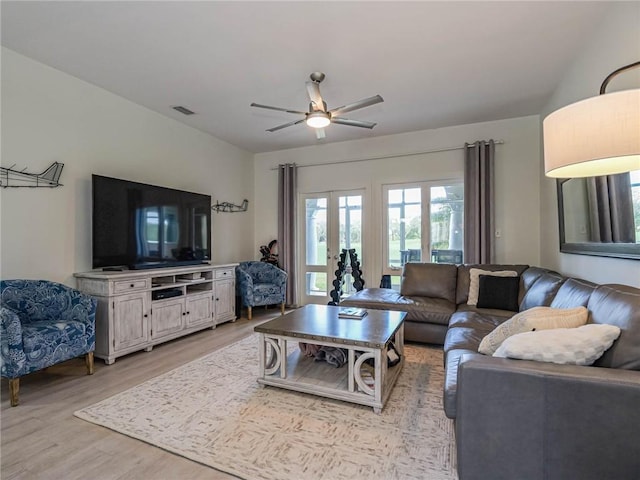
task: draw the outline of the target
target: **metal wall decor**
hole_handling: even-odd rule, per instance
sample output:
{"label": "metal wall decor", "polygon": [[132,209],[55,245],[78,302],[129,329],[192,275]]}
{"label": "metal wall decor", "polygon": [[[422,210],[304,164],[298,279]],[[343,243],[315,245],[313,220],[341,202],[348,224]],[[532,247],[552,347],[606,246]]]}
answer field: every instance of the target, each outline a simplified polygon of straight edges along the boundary
{"label": "metal wall decor", "polygon": [[30,173],[26,171],[26,167],[21,170],[14,169],[15,164],[10,167],[0,167],[0,186],[4,188],[10,187],[14,188],[23,187],[35,188],[40,187],[54,188],[62,185],[59,180],[64,164],[59,162],[53,162],[50,166],[41,173]]}
{"label": "metal wall decor", "polygon": [[222,212],[231,213],[243,212],[247,211],[248,205],[248,200],[244,199],[241,205],[234,204],[229,202],[218,202],[214,205],[211,206],[212,210],[218,213]]}

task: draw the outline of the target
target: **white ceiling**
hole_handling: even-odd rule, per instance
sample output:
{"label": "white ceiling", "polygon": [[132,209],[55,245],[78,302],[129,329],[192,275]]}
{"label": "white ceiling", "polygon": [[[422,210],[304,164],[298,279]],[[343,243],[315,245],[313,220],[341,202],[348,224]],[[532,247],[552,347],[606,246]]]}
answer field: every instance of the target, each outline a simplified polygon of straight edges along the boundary
{"label": "white ceiling", "polygon": [[[249,151],[262,152],[535,114],[539,113],[577,53],[583,47],[611,4],[607,2],[144,2],[1,2],[2,45]],[[315,70],[327,74],[320,88],[329,109],[380,93],[385,102],[343,115],[348,118],[379,123],[373,130],[341,125],[328,126],[324,140],[317,140],[313,131],[303,123],[270,134],[264,130],[299,118],[292,114],[249,107],[252,102],[306,111],[309,103],[304,83]],[[184,105],[198,114],[187,117],[170,109],[176,105]]]}

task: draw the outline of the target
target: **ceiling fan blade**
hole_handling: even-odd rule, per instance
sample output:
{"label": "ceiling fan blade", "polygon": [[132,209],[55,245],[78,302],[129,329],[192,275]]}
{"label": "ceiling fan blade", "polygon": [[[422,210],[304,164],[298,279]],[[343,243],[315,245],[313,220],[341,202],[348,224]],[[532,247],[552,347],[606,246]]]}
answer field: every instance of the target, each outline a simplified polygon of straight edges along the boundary
{"label": "ceiling fan blade", "polygon": [[377,95],[349,104],[330,110],[331,115],[338,115],[359,109],[383,102],[383,98],[379,95]]}
{"label": "ceiling fan blade", "polygon": [[280,125],[267,130],[265,131],[272,132],[291,126],[296,125],[305,121],[305,118],[299,120]]}
{"label": "ceiling fan blade", "polygon": [[317,139],[323,139],[326,137],[325,130],[324,128],[320,128],[316,129],[316,135]]}
{"label": "ceiling fan blade", "polygon": [[255,107],[273,110],[287,112],[287,113],[298,114],[306,115],[307,112],[302,112],[300,111],[283,108],[264,105],[255,103],[251,103],[251,105],[249,106]]}
{"label": "ceiling fan blade", "polygon": [[358,127],[367,128],[371,129],[376,126],[376,123],[369,122],[356,120],[352,120],[344,118],[331,116],[331,122],[333,123],[345,125]]}
{"label": "ceiling fan blade", "polygon": [[311,81],[307,81],[306,85],[310,100],[314,105],[314,109],[317,110],[326,111],[326,106],[322,98],[320,93],[319,84],[315,82]]}

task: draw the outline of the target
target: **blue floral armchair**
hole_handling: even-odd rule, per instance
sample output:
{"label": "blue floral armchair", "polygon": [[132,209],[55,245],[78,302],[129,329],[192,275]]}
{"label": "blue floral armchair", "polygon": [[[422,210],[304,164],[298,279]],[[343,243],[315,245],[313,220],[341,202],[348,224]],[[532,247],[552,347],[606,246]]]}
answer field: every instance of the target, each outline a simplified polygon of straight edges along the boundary
{"label": "blue floral armchair", "polygon": [[0,368],[2,377],[9,379],[11,406],[18,405],[19,380],[21,376],[85,354],[87,374],[94,374],[93,353],[95,346],[95,319],[97,300],[77,290],[61,284],[44,280],[0,280]]}
{"label": "blue floral armchair", "polygon": [[269,263],[258,261],[246,261],[239,264],[236,268],[236,286],[237,294],[241,297],[242,305],[248,308],[247,319],[252,320],[252,307],[279,304],[281,308],[281,313],[284,314],[286,290],[287,273],[274,265]]}

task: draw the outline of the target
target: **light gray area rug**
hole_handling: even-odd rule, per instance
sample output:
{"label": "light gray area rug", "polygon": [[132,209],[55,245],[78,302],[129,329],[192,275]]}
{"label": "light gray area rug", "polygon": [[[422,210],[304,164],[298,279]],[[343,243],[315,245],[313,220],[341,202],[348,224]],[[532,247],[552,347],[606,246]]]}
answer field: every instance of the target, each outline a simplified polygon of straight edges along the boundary
{"label": "light gray area rug", "polygon": [[270,387],[263,388],[257,384],[257,334],[247,338],[75,413],[78,417],[244,479],[295,480],[302,479],[409,479],[432,480],[457,479],[456,470],[453,422],[445,417],[442,407],[443,369],[442,350],[412,345],[405,346],[406,363],[387,404],[380,415],[375,414],[372,408]]}

